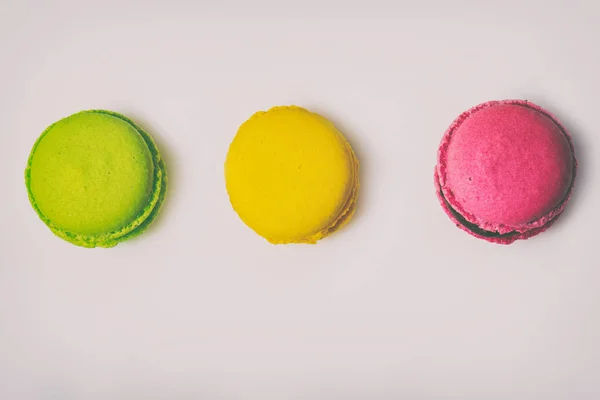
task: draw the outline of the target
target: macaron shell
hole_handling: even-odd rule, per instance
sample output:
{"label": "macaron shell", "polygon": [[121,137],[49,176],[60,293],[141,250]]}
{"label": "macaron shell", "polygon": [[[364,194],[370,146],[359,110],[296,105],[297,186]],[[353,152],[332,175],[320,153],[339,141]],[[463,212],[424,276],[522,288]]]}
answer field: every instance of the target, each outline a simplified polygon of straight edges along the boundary
{"label": "macaron shell", "polygon": [[225,175],[227,190],[233,207],[243,221],[256,232],[272,243],[278,244],[291,243],[314,243],[344,225],[353,214],[358,190],[358,163],[350,146],[335,126],[322,117],[300,107],[275,107],[265,112],[256,113],[240,127],[230,147],[225,164]]}
{"label": "macaron shell", "polygon": [[[77,113],[50,126],[40,137],[33,148],[25,175],[30,201],[39,216],[56,235],[76,245],[86,247],[111,247],[126,239],[138,235],[147,228],[157,215],[163,202],[166,191],[166,173],[163,161],[151,137],[129,119],[117,113],[103,110],[91,110]],[[81,215],[81,220],[93,222],[82,230],[67,221],[47,212],[48,208],[38,202],[37,187],[53,180],[50,174],[41,183],[39,178],[53,169],[60,175],[54,178],[66,184],[58,193],[65,193],[73,207],[65,207],[62,212],[67,215],[71,208]],[[64,124],[73,124],[64,136],[44,150],[44,139],[56,128],[65,128]],[[106,195],[104,202],[114,209],[115,205],[110,205],[111,197],[123,209],[103,214],[102,200],[93,198]],[[80,133],[93,133],[98,127],[103,128],[104,139],[87,141]],[[132,181],[131,186],[102,193],[103,188],[113,185],[116,180],[117,185]],[[91,185],[98,196],[85,196],[85,187]],[[69,158],[60,159],[64,149],[71,147],[72,153]],[[41,164],[36,164],[36,158],[45,152],[47,159]],[[136,204],[129,201],[119,202],[127,195],[136,200]],[[60,204],[63,198],[56,198],[54,205]],[[118,133],[111,132],[107,127],[113,126]],[[82,146],[70,146],[79,140]],[[81,179],[72,180],[73,174]],[[123,148],[115,152],[112,147]],[[103,147],[102,140],[109,140]],[[85,157],[95,159],[91,163]],[[71,137],[80,138],[73,142]],[[141,171],[132,176],[136,169]],[[36,169],[40,174],[36,179]],[[75,188],[69,190],[69,184]],[[76,200],[83,200],[79,205]],[[127,145],[134,142],[133,147]]]}
{"label": "macaron shell", "polygon": [[79,113],[58,122],[47,132],[37,145],[30,162],[30,190],[41,212],[49,219],[69,232],[82,235],[92,236],[118,230],[129,224],[146,205],[151,194],[154,168],[150,152],[144,140],[134,127],[113,116],[100,113]]}
{"label": "macaron shell", "polygon": [[570,196],[576,172],[576,162],[572,143],[567,132],[554,116],[532,103],[520,100],[488,101],[460,115],[446,133],[441,143],[436,170],[436,179],[440,200],[445,208],[449,207],[467,222],[493,234],[523,233],[546,225],[561,213]]}

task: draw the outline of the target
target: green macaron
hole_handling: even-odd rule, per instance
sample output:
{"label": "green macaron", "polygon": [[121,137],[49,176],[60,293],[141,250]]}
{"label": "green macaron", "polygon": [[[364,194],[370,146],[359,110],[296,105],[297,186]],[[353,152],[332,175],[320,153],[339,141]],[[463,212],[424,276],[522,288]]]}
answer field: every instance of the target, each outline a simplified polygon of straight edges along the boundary
{"label": "green macaron", "polygon": [[140,234],[151,224],[158,214],[166,193],[166,173],[163,159],[151,137],[142,129],[126,117],[115,112],[100,110],[91,110],[76,113],[53,124],[45,130],[36,142],[31,152],[25,173],[25,180],[31,204],[43,222],[59,237],[78,246],[89,247],[112,247],[125,240]]}

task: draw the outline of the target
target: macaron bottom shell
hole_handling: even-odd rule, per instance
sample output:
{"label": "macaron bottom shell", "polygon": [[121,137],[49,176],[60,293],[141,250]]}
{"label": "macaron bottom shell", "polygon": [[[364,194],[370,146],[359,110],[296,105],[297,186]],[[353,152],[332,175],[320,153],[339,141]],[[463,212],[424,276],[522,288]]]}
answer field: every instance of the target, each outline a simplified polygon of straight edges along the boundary
{"label": "macaron bottom shell", "polygon": [[518,240],[524,240],[540,234],[549,228],[560,216],[559,214],[545,223],[544,225],[522,231],[515,230],[507,233],[500,233],[496,231],[490,231],[483,229],[476,224],[468,221],[457,211],[451,206],[444,196],[439,180],[437,169],[434,174],[434,180],[436,187],[436,193],[442,207],[448,216],[455,224],[459,228],[477,238],[485,240],[492,243],[509,245]]}
{"label": "macaron bottom shell", "polygon": [[[101,110],[90,110],[77,113],[58,121],[47,128],[37,140],[31,152],[25,174],[25,180],[31,205],[41,219],[55,235],[75,245],[83,247],[112,247],[145,231],[156,218],[164,202],[167,186],[167,177],[164,162],[153,140],[146,132],[125,116],[111,111]],[[53,129],[64,129],[65,124],[75,124],[75,128],[71,128],[70,134],[76,129],[80,129],[80,133],[93,129],[102,130],[104,121],[115,129],[124,129],[134,136],[131,140],[139,140],[138,150],[142,153],[137,162],[149,164],[145,167],[149,174],[148,178],[147,194],[137,199],[140,205],[129,210],[120,220],[125,221],[117,225],[109,224],[110,228],[105,231],[95,228],[92,232],[70,228],[54,220],[43,210],[60,209],[60,204],[47,206],[47,199],[36,197],[42,195],[33,188],[52,184],[53,175],[38,168],[60,168],[65,171],[62,177],[68,179],[70,174],[78,178],[73,180],[75,186],[69,191],[80,193],[83,199],[94,205],[94,198],[86,194],[85,189],[92,173],[96,172],[98,163],[91,167],[84,162],[86,156],[113,166],[113,178],[119,179],[119,170],[115,171],[116,167],[129,164],[123,161],[123,154],[96,154],[93,149],[102,147],[93,142],[85,143],[85,136],[80,134],[76,139],[83,140],[82,150],[61,147],[44,149],[46,161],[36,163],[35,159],[40,146],[45,146],[43,140],[50,132],[54,135],[61,135],[60,131],[52,133]],[[76,163],[60,158],[60,154],[71,150],[79,158]],[[118,135],[108,147],[122,148]],[[122,192],[113,199],[106,199],[110,201],[119,202],[121,197],[130,194]],[[83,214],[102,212],[91,208]],[[68,202],[62,210],[63,214],[70,209]],[[144,183],[132,181],[132,188]],[[47,182],[38,182],[42,175]],[[134,151],[130,156],[135,158],[138,151]],[[104,193],[95,193],[100,199]],[[107,175],[111,172],[108,167]]]}
{"label": "macaron bottom shell", "polygon": [[330,225],[313,235],[296,239],[292,241],[280,241],[273,239],[268,239],[270,243],[277,244],[298,243],[315,244],[320,240],[332,234],[341,229],[350,222],[355,213],[360,184],[358,178],[358,174],[359,164],[351,148],[348,146],[349,151],[353,158],[354,174],[354,183],[347,199],[341,211],[331,223]]}

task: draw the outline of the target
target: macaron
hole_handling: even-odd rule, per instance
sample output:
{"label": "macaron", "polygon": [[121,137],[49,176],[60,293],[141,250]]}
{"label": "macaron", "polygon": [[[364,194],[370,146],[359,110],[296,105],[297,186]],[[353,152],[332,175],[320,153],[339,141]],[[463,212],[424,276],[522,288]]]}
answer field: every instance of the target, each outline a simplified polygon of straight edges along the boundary
{"label": "macaron", "polygon": [[25,172],[25,179],[30,202],[40,218],[55,235],[75,245],[86,247],[112,247],[125,240],[141,234],[155,219],[164,201],[167,185],[165,165],[153,140],[147,133],[128,118],[115,112],[100,110],[89,110],[80,112],[60,120],[47,128],[38,139],[32,149]]}
{"label": "macaron", "polygon": [[528,101],[520,100],[488,101],[474,107],[460,115],[451,125],[444,135],[439,148],[434,180],[439,201],[449,217],[458,227],[474,236],[494,243],[509,244],[519,239],[527,239],[542,232],[552,225],[564,210],[571,196],[577,169],[577,163],[571,138],[564,126],[551,113]]}
{"label": "macaron", "polygon": [[344,226],[354,214],[359,189],[358,162],[350,145],[342,134],[330,121],[319,115],[297,106],[278,106],[266,111],[259,111],[241,125],[230,146],[225,163],[225,175],[226,187],[232,206],[243,222],[261,236],[273,244],[306,243],[313,244]]}

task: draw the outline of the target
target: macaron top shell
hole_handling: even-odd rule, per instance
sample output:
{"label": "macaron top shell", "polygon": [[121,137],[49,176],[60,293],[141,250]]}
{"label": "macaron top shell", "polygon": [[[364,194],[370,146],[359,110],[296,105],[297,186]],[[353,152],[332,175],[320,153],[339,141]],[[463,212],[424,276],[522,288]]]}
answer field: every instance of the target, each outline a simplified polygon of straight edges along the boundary
{"label": "macaron top shell", "polygon": [[266,112],[258,112],[240,127],[229,149],[225,165],[226,184],[232,205],[243,221],[260,235],[273,243],[313,243],[344,223],[352,213],[358,186],[357,163],[349,144],[335,126],[322,117],[299,107],[275,107]]}
{"label": "macaron top shell", "polygon": [[437,172],[442,195],[452,209],[467,221],[481,229],[500,234],[506,234],[514,231],[521,232],[542,226],[560,214],[570,194],[574,179],[576,167],[573,148],[569,135],[556,118],[538,106],[526,101],[516,100],[486,102],[462,114],[447,131],[439,151]]}
{"label": "macaron top shell", "polygon": [[94,110],[81,112],[61,120],[50,126],[37,141],[31,153],[26,173],[26,182],[31,202],[41,219],[59,236],[75,244],[88,247],[100,246],[109,247],[130,236],[142,225],[147,226],[155,216],[164,197],[165,183],[164,165],[154,144],[147,134],[123,116],[108,111]]}

